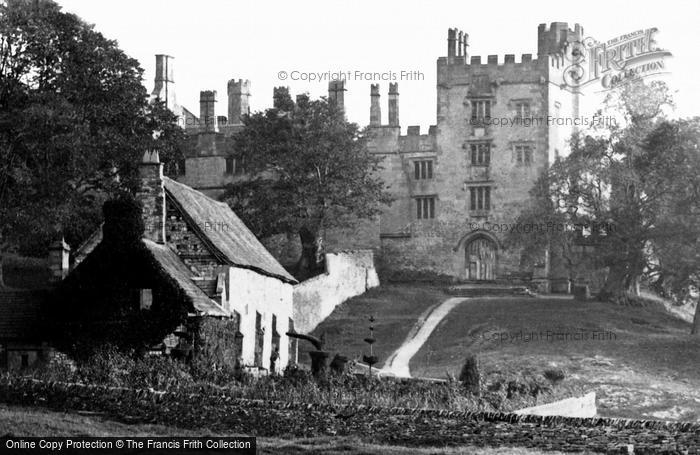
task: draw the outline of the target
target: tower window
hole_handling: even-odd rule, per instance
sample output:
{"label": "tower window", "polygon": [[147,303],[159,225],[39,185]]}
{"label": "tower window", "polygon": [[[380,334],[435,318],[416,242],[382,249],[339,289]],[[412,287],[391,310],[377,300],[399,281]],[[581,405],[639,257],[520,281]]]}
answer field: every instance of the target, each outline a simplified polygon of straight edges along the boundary
{"label": "tower window", "polygon": [[525,101],[515,102],[516,118],[523,119],[531,117],[530,103]]}
{"label": "tower window", "polygon": [[491,206],[490,199],[490,187],[486,186],[475,186],[469,188],[470,192],[470,210],[490,210]]}
{"label": "tower window", "polygon": [[433,179],[433,160],[424,160],[422,161],[414,161],[414,177],[416,180],[423,179]]}
{"label": "tower window", "polygon": [[531,145],[515,145],[515,158],[518,165],[529,165],[532,163],[533,155],[533,149]]}
{"label": "tower window", "polygon": [[471,166],[488,166],[490,162],[490,143],[478,143],[476,144],[471,144]]}
{"label": "tower window", "polygon": [[419,197],[415,199],[416,201],[416,219],[431,219],[435,218],[435,197]]}
{"label": "tower window", "polygon": [[482,121],[491,118],[491,100],[474,100],[471,102],[472,106],[471,117],[472,121]]}

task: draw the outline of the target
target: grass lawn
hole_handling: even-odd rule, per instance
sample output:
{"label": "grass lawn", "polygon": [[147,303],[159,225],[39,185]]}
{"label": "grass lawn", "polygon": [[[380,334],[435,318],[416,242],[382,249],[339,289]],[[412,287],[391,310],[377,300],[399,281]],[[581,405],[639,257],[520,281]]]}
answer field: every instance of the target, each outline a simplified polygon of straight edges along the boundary
{"label": "grass lawn", "polygon": [[457,375],[467,353],[477,353],[484,375],[511,375],[526,371],[536,373],[551,369],[562,369],[566,376],[559,386],[597,391],[600,416],[693,420],[700,419],[700,339],[689,337],[690,324],[667,313],[660,305],[652,304],[645,307],[618,306],[600,302],[523,298],[484,298],[465,301],[454,309],[439,325],[411,362],[411,371],[414,376],[445,377],[446,371]]}
{"label": "grass lawn", "polygon": [[[339,353],[351,359],[361,359],[363,354],[369,354],[368,345],[363,341],[369,334],[369,315],[375,315],[374,334],[377,341],[374,345],[374,352],[379,358],[378,368],[382,366],[386,360],[403,342],[411,329],[418,319],[427,309],[449,297],[442,289],[425,286],[395,285],[383,285],[345,302],[336,308],[333,313],[314,330],[313,334],[317,336],[325,332],[327,350],[333,354]],[[299,342],[299,360],[303,363],[309,363],[308,351],[312,348],[309,343]]]}
{"label": "grass lawn", "polygon": [[[186,430],[167,426],[142,424],[134,425],[110,420],[98,415],[84,415],[51,411],[39,408],[21,407],[12,407],[0,404],[0,433],[3,435],[47,437],[52,436],[94,436],[99,437],[118,436],[235,436],[236,434],[219,434],[203,429],[198,431]],[[543,452],[538,450],[515,448],[481,448],[466,446],[447,448],[407,448],[394,446],[376,445],[355,437],[319,437],[289,440],[272,438],[258,438],[258,454],[300,454],[309,455],[332,454],[355,455],[379,453],[393,455],[462,454],[485,455],[505,454],[514,455],[556,455],[562,452]]]}

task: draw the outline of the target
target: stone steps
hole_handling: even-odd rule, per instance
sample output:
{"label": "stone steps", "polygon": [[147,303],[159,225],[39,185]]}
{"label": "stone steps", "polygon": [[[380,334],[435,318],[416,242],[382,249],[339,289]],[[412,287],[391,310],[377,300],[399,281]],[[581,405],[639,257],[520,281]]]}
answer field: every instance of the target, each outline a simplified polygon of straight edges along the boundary
{"label": "stone steps", "polygon": [[446,290],[448,294],[458,297],[473,297],[496,296],[532,296],[531,292],[525,284],[505,284],[493,282],[491,283],[470,283],[451,286]]}

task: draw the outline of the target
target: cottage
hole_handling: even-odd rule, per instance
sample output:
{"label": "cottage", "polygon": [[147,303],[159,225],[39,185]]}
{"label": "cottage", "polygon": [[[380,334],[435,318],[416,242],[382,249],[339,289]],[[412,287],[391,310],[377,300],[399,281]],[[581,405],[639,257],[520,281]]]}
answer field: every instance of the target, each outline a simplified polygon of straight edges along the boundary
{"label": "cottage", "polygon": [[[217,353],[216,361],[264,370],[282,370],[290,360],[290,344],[286,332],[292,328],[292,299],[294,279],[270,254],[228,206],[164,176],[157,152],[146,152],[139,166],[140,188],[130,214],[127,206],[114,200],[105,204],[105,221],[102,227],[74,252],[70,267],[67,259],[56,264],[55,275],[64,278],[51,295],[47,331],[59,335],[58,345],[73,346],[77,343],[109,339],[131,346],[141,345],[147,349],[184,356]],[[13,292],[12,299],[0,302],[0,308],[10,311],[24,301],[22,296],[31,296],[34,300],[23,306],[15,321],[3,318],[3,325],[11,324],[13,332],[3,327],[3,333],[13,335],[12,346],[19,348],[24,337],[36,339],[31,329],[37,325],[23,323],[38,320],[36,293]],[[63,258],[67,258],[69,248],[61,241]],[[3,363],[31,362],[21,357]]]}

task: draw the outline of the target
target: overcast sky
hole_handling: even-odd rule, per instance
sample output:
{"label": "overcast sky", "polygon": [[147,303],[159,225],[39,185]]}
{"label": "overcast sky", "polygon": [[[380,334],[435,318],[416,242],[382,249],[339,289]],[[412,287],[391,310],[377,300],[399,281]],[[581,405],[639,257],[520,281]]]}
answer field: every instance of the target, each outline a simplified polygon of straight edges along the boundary
{"label": "overcast sky", "polygon": [[[586,34],[602,41],[641,29],[657,27],[656,43],[674,55],[665,62],[671,74],[664,77],[675,92],[678,117],[700,115],[700,53],[697,48],[700,41],[700,4],[697,0],[635,1],[484,1],[425,2],[411,1],[290,1],[284,2],[256,1],[102,0],[58,0],[64,9],[77,14],[109,38],[115,39],[126,53],[138,59],[145,70],[145,84],[150,93],[153,87],[155,54],[163,53],[175,56],[175,82],[178,102],[199,115],[199,90],[218,90],[217,115],[227,115],[226,82],[234,77],[252,80],[252,110],[261,110],[271,105],[273,86],[290,86],[292,94],[307,92],[315,97],[327,94],[327,82],[290,81],[291,74],[334,72],[393,72],[400,77],[401,71],[420,72],[414,80],[399,80],[401,126],[421,125],[423,132],[436,120],[436,58],[446,55],[446,36],[448,27],[456,27],[470,34],[470,55],[481,55],[484,62],[487,54],[515,54],[518,62],[522,53],[537,54],[537,24],[557,21],[582,24]],[[369,120],[369,85],[373,82],[381,83],[382,111],[385,123],[388,82],[349,80],[347,84],[346,109],[350,120],[365,126]],[[279,71],[286,71],[288,78],[280,81]]]}

